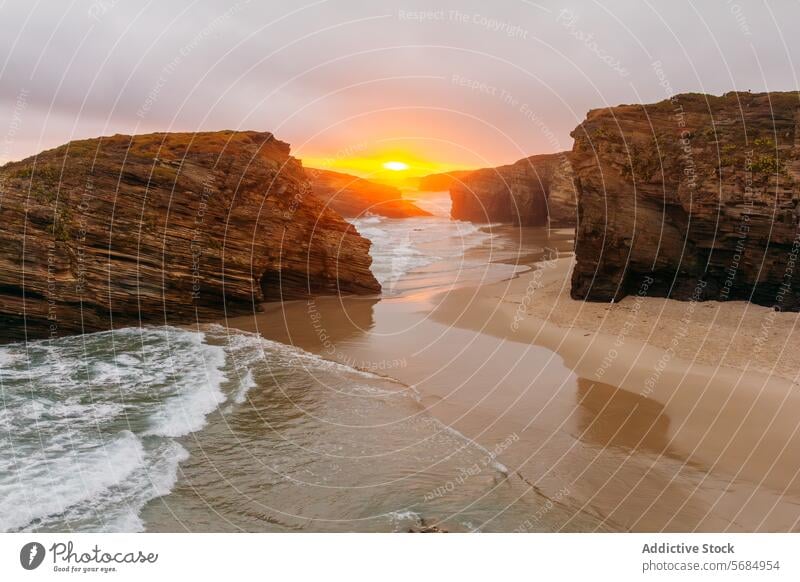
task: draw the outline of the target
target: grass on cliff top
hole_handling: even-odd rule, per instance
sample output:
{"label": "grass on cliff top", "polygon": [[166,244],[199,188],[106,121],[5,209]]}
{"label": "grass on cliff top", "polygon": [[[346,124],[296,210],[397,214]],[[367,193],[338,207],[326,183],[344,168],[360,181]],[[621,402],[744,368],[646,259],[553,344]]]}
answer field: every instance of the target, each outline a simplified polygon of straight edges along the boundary
{"label": "grass on cliff top", "polygon": [[721,95],[715,95],[693,92],[681,93],[654,103],[643,103],[621,104],[617,106],[590,110],[587,115],[587,120],[609,117],[618,118],[626,113],[632,113],[638,116],[645,110],[651,115],[668,114],[674,114],[679,108],[687,113],[710,114],[716,114],[723,110],[730,110],[731,113],[747,115],[749,109],[755,107],[762,107],[769,111],[774,111],[778,116],[780,111],[791,110],[800,107],[800,91],[786,92],[754,93],[747,91],[732,91]]}
{"label": "grass on cliff top", "polygon": [[189,147],[192,153],[198,154],[207,153],[220,153],[229,148],[235,149],[239,146],[251,146],[257,143],[253,134],[246,132],[237,132],[229,131],[194,133],[158,133],[135,136],[132,140],[127,136],[115,136],[110,140],[118,140],[126,145],[131,144],[127,155],[132,156],[150,158],[157,157],[167,159],[175,159],[183,157]]}
{"label": "grass on cliff top", "polygon": [[[181,133],[154,133],[131,136],[119,134],[103,137],[72,141],[52,149],[37,154],[36,158],[62,158],[67,155],[71,163],[77,161],[90,163],[95,160],[101,160],[109,155],[132,158],[161,158],[169,160],[179,159],[185,155],[188,147],[193,154],[213,153],[218,154],[229,149],[236,151],[239,146],[245,147],[262,146],[269,143],[273,143],[288,150],[288,146],[277,140],[268,132],[223,130],[215,132]],[[34,156],[17,163],[33,164]]]}

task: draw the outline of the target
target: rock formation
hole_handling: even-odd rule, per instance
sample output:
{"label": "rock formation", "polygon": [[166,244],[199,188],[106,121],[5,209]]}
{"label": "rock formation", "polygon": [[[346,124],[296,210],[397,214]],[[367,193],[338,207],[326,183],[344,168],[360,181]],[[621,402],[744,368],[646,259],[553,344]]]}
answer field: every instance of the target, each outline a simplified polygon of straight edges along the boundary
{"label": "rock formation", "polygon": [[472,172],[472,170],[458,170],[454,171],[427,175],[419,178],[416,187],[419,191],[429,191],[434,192],[449,191],[454,181],[459,181]]}
{"label": "rock formation", "polygon": [[476,170],[461,178],[453,181],[450,190],[452,202],[451,214],[453,218],[475,222],[508,222],[525,226],[573,226],[576,221],[576,196],[572,178],[572,169],[565,153],[534,156],[520,160],[513,164],[499,167]]}
{"label": "rock formation", "polygon": [[579,221],[576,245],[577,261],[572,280],[572,294],[574,298],[606,301],[632,294],[667,296],[678,299],[748,300],[779,309],[800,309],[796,260],[800,244],[798,224],[798,179],[800,175],[800,100],[797,93],[737,93],[719,97],[686,93],[652,105],[627,105],[591,111],[584,122],[571,133],[575,139],[572,160],[579,192]]}
{"label": "rock formation", "polygon": [[290,299],[316,294],[350,293],[371,294],[381,289],[370,271],[369,241],[361,237],[352,226],[312,195],[302,165],[289,155],[289,146],[265,132],[229,132],[117,136],[74,142],[0,168],[0,324],[2,341],[15,341],[102,330],[141,323],[180,324],[253,311],[261,300]]}
{"label": "rock formation", "polygon": [[369,213],[392,218],[404,218],[418,216],[430,216],[428,212],[418,207],[410,201],[403,199],[401,191],[393,187],[346,174],[311,168],[305,171],[311,181],[313,192],[331,208],[345,217],[357,217]]}

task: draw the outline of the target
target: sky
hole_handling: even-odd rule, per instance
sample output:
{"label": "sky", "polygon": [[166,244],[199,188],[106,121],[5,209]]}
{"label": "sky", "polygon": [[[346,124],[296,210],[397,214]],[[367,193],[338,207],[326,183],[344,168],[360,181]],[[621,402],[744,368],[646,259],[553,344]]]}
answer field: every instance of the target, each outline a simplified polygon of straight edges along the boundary
{"label": "sky", "polygon": [[233,129],[269,131],[292,145],[292,152],[308,165],[373,176],[391,159],[407,163],[411,174],[500,165],[531,155],[571,149],[570,133],[592,109],[627,103],[654,102],[680,92],[724,93],[731,90],[774,91],[799,89],[795,63],[800,64],[800,45],[793,34],[800,17],[800,3],[793,1],[710,0],[706,2],[612,1],[382,1],[318,0],[268,1],[0,0],[0,163],[21,159],[72,140],[115,134]]}

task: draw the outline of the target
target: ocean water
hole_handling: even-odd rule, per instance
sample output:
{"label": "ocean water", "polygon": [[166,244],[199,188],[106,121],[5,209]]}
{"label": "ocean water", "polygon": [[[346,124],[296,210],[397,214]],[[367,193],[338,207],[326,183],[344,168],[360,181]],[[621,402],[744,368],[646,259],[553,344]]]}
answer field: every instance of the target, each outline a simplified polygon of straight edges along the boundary
{"label": "ocean water", "polygon": [[[487,267],[486,252],[477,252],[491,246],[497,237],[491,231],[492,225],[482,225],[450,219],[450,199],[448,193],[426,193],[414,201],[418,206],[432,213],[432,216],[400,219],[394,219],[368,215],[351,221],[360,233],[372,241],[370,253],[373,258],[372,270],[383,289],[382,296],[389,297],[433,287],[441,287],[455,283],[479,282],[485,275]],[[510,276],[515,271],[514,267],[507,265],[493,265],[494,276]],[[516,249],[510,249],[505,253],[496,248],[496,259],[507,258],[515,255]]]}
{"label": "ocean water", "polygon": [[[194,329],[143,327],[0,347],[0,531],[406,531],[434,524],[452,531],[511,531],[520,525],[520,516],[549,516],[525,528],[546,531],[551,523],[565,523],[568,510],[545,498],[497,460],[499,451],[489,451],[426,414],[413,387],[327,360],[297,348],[213,324]],[[403,221],[366,217],[356,223],[360,231],[371,238],[375,272],[388,296],[436,284],[479,268],[468,252],[488,243],[493,236],[472,225],[449,220],[443,202],[432,196],[425,203],[439,206],[437,216]]]}
{"label": "ocean water", "polygon": [[403,531],[436,523],[452,531],[503,530],[515,525],[520,504],[531,514],[547,503],[496,460],[497,455],[433,419],[422,410],[414,389],[251,334],[208,324],[200,332],[174,328],[135,328],[0,348],[3,407],[0,416],[0,527],[3,531],[142,531],[147,529],[181,531]]}
{"label": "ocean water", "polygon": [[138,513],[149,500],[169,492],[176,482],[178,465],[189,456],[178,439],[204,427],[206,417],[228,398],[222,390],[226,357],[223,348],[205,344],[204,334],[173,328],[141,328],[0,347],[2,406],[0,410],[0,531],[43,530],[135,531],[143,528]]}

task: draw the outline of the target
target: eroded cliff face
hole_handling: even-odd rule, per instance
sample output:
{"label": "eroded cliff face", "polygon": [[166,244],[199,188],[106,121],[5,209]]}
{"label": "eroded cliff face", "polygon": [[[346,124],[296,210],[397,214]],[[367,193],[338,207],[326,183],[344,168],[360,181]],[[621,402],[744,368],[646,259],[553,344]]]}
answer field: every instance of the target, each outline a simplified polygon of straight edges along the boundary
{"label": "eroded cliff face", "polygon": [[310,180],[314,194],[342,216],[355,217],[372,214],[393,218],[404,218],[420,216],[430,216],[430,213],[418,207],[410,201],[403,198],[400,190],[390,186],[373,182],[348,174],[312,168],[307,168],[306,173]]}
{"label": "eroded cliff face", "polygon": [[576,221],[576,194],[573,182],[571,165],[565,153],[534,156],[520,160],[513,164],[499,167],[476,170],[452,182],[450,189],[452,203],[451,216],[456,219],[478,222],[506,222],[527,226],[573,226]]}
{"label": "eroded cliff face", "polygon": [[764,305],[793,310],[800,308],[796,262],[798,250],[798,179],[800,172],[798,121],[798,92],[765,94],[731,93],[719,97],[696,94],[680,95],[653,105],[628,105],[592,111],[572,134],[575,139],[572,160],[579,192],[580,221],[576,233],[576,264],[572,281],[572,294],[574,298],[606,301],[632,294],[666,296],[678,299],[749,300]]}
{"label": "eroded cliff face", "polygon": [[312,195],[302,165],[289,155],[289,146],[265,132],[216,132],[212,133],[117,136],[74,142],[0,169],[0,341],[15,341],[102,330],[141,323],[180,324],[254,311],[259,301],[300,298],[311,294],[376,293],[381,288],[370,271],[369,241]]}

